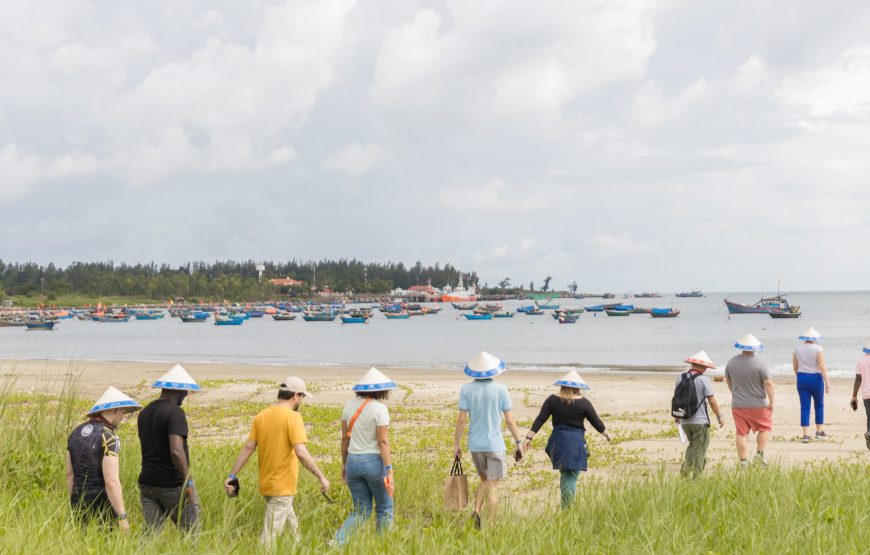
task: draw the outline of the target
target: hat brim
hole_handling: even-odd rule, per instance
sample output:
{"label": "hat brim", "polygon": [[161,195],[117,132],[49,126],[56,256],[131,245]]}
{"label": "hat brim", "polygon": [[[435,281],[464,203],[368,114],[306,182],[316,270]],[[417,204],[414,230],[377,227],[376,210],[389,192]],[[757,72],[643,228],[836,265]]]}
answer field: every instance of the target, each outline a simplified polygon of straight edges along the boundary
{"label": "hat brim", "polygon": [[118,401],[108,403],[104,403],[97,405],[95,405],[85,414],[90,415],[109,410],[121,408],[130,413],[140,410],[143,407],[134,401],[128,400]]}
{"label": "hat brim", "polygon": [[554,382],[554,385],[557,385],[561,387],[566,387],[584,390],[590,390],[591,388],[585,383],[571,381],[565,380],[558,380]]}
{"label": "hat brim", "polygon": [[862,349],[865,354],[870,354],[870,348],[866,347]]}
{"label": "hat brim", "polygon": [[735,343],[734,346],[736,348],[743,351],[749,351],[756,352],[763,351],[765,348],[763,344],[759,345],[744,345],[740,343]]}
{"label": "hat brim", "polygon": [[703,366],[707,368],[716,368],[715,364],[711,362],[698,359],[690,358],[686,358],[684,362],[695,365]]}
{"label": "hat brim", "polygon": [[389,382],[374,384],[357,384],[353,386],[352,390],[356,392],[366,391],[370,392],[385,391],[397,389],[397,385],[393,381]]}
{"label": "hat brim", "polygon": [[464,373],[469,376],[476,379],[484,379],[494,377],[499,375],[505,371],[506,365],[504,361],[500,361],[497,367],[487,370],[480,371],[474,370],[467,366],[464,369]]}
{"label": "hat brim", "polygon": [[156,382],[151,386],[154,388],[158,388],[171,390],[190,391],[201,391],[201,387],[197,384],[163,381],[161,380]]}
{"label": "hat brim", "polygon": [[803,336],[803,335],[798,337],[799,340],[804,341],[818,341],[824,338],[821,336]]}

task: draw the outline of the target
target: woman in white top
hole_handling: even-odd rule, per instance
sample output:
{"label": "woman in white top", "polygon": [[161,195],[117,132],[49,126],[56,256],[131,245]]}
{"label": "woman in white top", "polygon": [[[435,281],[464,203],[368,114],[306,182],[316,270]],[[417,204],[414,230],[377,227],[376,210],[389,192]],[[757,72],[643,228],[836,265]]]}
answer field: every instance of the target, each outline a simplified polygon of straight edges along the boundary
{"label": "woman in white top", "polygon": [[795,348],[793,355],[793,368],[797,378],[797,386],[800,402],[800,417],[803,434],[802,442],[807,443],[811,440],[809,428],[810,409],[812,404],[815,412],[816,440],[826,440],[829,436],[823,431],[824,419],[824,395],[829,392],[829,383],[823,349],[817,343],[822,337],[812,326],[798,338],[804,342]]}
{"label": "woman in white top", "polygon": [[397,388],[396,384],[375,368],[371,368],[353,388],[357,396],[345,405],[341,423],[342,433],[341,444],[342,478],[351,491],[353,510],[336,534],[336,541],[341,545],[345,544],[355,529],[366,521],[376,506],[378,532],[389,528],[393,519],[393,470],[388,436],[389,422],[389,411],[381,401],[387,399],[390,391]]}

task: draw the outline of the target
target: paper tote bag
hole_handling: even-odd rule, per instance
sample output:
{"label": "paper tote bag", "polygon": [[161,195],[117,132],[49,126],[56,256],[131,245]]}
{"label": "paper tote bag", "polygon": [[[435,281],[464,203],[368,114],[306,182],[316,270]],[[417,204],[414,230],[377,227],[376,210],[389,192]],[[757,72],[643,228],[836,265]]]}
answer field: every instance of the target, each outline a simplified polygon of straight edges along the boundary
{"label": "paper tote bag", "polygon": [[461,460],[457,457],[453,463],[450,472],[445,481],[445,492],[444,509],[454,511],[460,511],[466,509],[468,502],[468,489],[467,476],[463,472]]}

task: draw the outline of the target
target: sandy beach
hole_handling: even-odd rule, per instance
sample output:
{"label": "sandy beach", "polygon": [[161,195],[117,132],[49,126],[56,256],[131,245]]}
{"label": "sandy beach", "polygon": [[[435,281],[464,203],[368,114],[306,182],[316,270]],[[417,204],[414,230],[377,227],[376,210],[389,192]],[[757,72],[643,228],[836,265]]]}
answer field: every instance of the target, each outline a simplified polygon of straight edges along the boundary
{"label": "sandy beach", "polygon": [[[611,432],[623,437],[620,446],[640,467],[675,466],[679,463],[683,448],[674,434],[674,425],[668,414],[675,376],[671,374],[639,373],[587,373],[584,377],[592,389],[587,394]],[[770,458],[786,465],[839,458],[865,457],[867,452],[863,437],[865,421],[863,407],[854,413],[848,405],[852,380],[832,379],[831,394],[826,396],[826,430],[832,437],[827,442],[799,443],[799,406],[793,377],[777,377],[776,381],[776,402],[773,439],[768,449]],[[226,364],[189,364],[184,367],[205,386],[205,391],[192,397],[191,403],[224,403],[236,400],[256,400],[266,403],[273,397],[269,385],[289,375],[301,376],[316,394],[310,403],[340,405],[350,397],[348,386],[364,371],[359,367],[297,367]],[[97,395],[110,384],[132,392],[145,401],[152,394],[148,385],[169,368],[166,364],[106,362],[11,361],[0,361],[0,374],[14,377],[14,388],[21,391],[54,391],[67,375],[78,374],[81,395],[89,398]],[[432,410],[450,412],[454,410],[459,388],[467,379],[460,369],[388,368],[387,373],[403,388],[389,402]],[[543,399],[556,390],[551,384],[562,372],[510,371],[498,378],[511,389],[517,418],[526,427],[533,420]],[[732,466],[735,462],[733,421],[730,415],[730,395],[724,382],[715,382],[714,387],[725,416],[726,425],[723,430],[713,429],[708,465]],[[596,432],[589,430],[594,442]]]}

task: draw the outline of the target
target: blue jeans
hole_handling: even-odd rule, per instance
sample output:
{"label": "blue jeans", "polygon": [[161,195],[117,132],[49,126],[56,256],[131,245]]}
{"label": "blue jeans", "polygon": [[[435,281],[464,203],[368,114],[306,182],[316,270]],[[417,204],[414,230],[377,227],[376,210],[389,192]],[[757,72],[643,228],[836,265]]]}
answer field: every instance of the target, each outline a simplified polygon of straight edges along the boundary
{"label": "blue jeans", "polygon": [[811,373],[797,372],[797,386],[800,402],[800,418],[802,427],[808,427],[810,418],[810,406],[812,401],[815,414],[815,424],[820,425],[824,424],[824,381],[820,373]]}
{"label": "blue jeans", "polygon": [[378,531],[383,531],[389,528],[393,519],[393,499],[387,492],[384,482],[386,474],[383,462],[379,454],[348,454],[346,466],[346,476],[348,487],[352,496],[353,511],[347,518],[336,534],[336,539],[339,544],[345,544],[348,540],[350,535],[370,517],[373,510],[373,505],[376,506]]}

